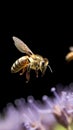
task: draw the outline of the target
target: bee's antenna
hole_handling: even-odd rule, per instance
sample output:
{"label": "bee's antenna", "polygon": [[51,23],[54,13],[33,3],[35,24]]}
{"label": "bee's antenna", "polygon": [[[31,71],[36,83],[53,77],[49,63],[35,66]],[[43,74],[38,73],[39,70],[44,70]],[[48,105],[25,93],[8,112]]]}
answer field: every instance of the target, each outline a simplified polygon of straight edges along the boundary
{"label": "bee's antenna", "polygon": [[52,66],[48,65],[49,69],[50,69],[51,73],[53,72],[51,67]]}

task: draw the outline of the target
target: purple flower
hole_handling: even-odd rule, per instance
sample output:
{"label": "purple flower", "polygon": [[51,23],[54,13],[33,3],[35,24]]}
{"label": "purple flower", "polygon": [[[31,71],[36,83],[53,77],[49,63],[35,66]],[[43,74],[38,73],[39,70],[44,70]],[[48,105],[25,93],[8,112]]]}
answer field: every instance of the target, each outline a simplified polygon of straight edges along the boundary
{"label": "purple flower", "polygon": [[70,126],[73,120],[73,85],[72,83],[67,86],[69,87],[63,87],[66,88],[61,90],[61,86],[60,84],[55,87],[58,89],[52,88],[51,91],[53,93],[54,97],[50,97],[46,95],[45,94],[42,98],[42,101],[36,100],[32,97],[34,96],[29,96],[26,102],[23,98],[15,100],[15,106],[14,108],[13,104],[9,103],[5,109],[4,108],[5,117],[0,116],[0,130],[55,130],[53,129],[58,123],[60,124],[68,130],[71,130],[71,128]]}

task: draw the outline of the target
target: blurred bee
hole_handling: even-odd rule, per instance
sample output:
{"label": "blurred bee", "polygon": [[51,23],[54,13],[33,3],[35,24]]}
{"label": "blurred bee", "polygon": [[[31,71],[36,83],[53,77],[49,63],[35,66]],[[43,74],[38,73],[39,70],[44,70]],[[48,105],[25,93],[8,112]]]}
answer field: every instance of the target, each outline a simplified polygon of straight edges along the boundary
{"label": "blurred bee", "polygon": [[65,58],[67,62],[68,61],[69,62],[73,60],[73,47],[71,47],[73,46],[69,47],[70,52],[67,54]]}
{"label": "blurred bee", "polygon": [[49,67],[51,72],[52,72],[52,70],[50,66],[49,65],[48,66],[49,62],[47,58],[43,58],[43,57],[37,54],[34,54],[25,43],[18,38],[13,36],[13,38],[14,44],[19,51],[26,54],[26,56],[23,56],[14,62],[11,68],[11,72],[14,73],[20,72],[20,75],[23,75],[24,72],[26,72],[26,78],[28,82],[30,79],[30,72],[31,68],[33,70],[35,70],[36,76],[37,78],[38,76],[38,71],[40,70],[42,74],[42,77],[44,75],[46,70],[47,66]]}

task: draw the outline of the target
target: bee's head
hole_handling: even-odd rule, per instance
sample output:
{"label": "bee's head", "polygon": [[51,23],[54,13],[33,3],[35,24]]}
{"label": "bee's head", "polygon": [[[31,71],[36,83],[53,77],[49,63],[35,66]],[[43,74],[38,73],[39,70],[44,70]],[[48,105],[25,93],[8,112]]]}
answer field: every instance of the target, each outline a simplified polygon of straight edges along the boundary
{"label": "bee's head", "polygon": [[44,74],[49,63],[49,62],[47,58],[45,58],[41,61],[40,65],[40,69],[43,74]]}
{"label": "bee's head", "polygon": [[42,64],[46,67],[48,66],[49,62],[50,61],[46,58],[44,58],[44,60]]}
{"label": "bee's head", "polygon": [[45,73],[45,72],[47,68],[48,66],[49,68],[52,73],[52,70],[49,64],[49,60],[46,58],[44,58],[42,62],[41,60],[41,72],[44,73]]}

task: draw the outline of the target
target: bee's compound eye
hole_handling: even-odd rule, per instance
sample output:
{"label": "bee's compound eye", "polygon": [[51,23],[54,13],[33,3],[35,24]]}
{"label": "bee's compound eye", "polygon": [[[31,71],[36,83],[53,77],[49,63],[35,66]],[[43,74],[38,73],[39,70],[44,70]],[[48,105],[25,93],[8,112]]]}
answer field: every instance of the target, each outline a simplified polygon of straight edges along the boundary
{"label": "bee's compound eye", "polygon": [[44,66],[45,62],[43,60],[42,62],[42,66]]}

